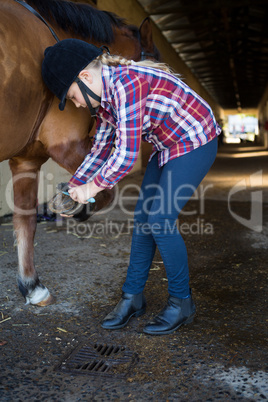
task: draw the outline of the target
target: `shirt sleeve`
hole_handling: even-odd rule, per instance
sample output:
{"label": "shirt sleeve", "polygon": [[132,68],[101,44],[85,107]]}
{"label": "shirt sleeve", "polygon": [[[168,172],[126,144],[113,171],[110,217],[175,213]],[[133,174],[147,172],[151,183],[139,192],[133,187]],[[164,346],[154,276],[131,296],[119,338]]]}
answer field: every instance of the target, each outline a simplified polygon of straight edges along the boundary
{"label": "shirt sleeve", "polygon": [[139,152],[142,134],[142,129],[145,112],[146,102],[149,91],[149,84],[146,80],[135,75],[126,75],[119,78],[115,84],[114,95],[112,102],[112,106],[115,111],[117,124],[115,132],[115,150],[104,164],[94,179],[94,183],[98,186],[104,188],[111,188],[126,175],[130,172],[136,162]]}
{"label": "shirt sleeve", "polygon": [[97,118],[96,126],[96,130],[93,142],[93,145],[89,154],[85,158],[82,164],[78,168],[72,178],[70,179],[69,184],[70,187],[78,186],[86,183],[92,180],[104,163],[108,158],[111,152],[113,146],[115,134],[115,128],[108,121]]}

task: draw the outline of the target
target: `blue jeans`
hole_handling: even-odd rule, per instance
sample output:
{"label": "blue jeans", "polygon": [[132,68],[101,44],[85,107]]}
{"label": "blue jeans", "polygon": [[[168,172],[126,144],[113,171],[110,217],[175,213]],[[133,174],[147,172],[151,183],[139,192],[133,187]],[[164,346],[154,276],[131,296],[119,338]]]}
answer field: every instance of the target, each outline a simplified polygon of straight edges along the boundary
{"label": "blue jeans", "polygon": [[122,289],[125,293],[136,294],[142,292],[145,286],[157,245],[165,266],[168,282],[168,291],[171,296],[182,298],[189,296],[189,273],[187,251],[184,241],[178,230],[176,223],[180,212],[205,176],[215,160],[217,152],[217,138],[208,143],[182,156],[175,158],[159,168],[157,155],[154,156],[147,166],[134,214],[134,224],[130,260],[126,280]]}

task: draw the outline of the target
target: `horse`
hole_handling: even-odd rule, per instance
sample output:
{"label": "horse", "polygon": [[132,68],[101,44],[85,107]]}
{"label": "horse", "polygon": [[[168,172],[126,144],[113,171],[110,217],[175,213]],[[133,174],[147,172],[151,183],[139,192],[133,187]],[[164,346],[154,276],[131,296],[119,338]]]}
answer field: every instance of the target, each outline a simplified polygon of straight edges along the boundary
{"label": "horse", "polygon": [[[154,54],[157,50],[153,43],[150,21],[146,18],[139,28],[128,24],[116,14],[97,9],[94,5],[61,0],[28,0],[19,2],[14,0],[0,0],[0,52],[1,56],[0,77],[2,94],[0,102],[0,162],[7,159],[12,173],[14,198],[13,225],[17,242],[18,258],[18,288],[28,304],[43,306],[55,303],[55,298],[40,281],[34,265],[34,239],[37,222],[37,199],[39,171],[43,163],[51,158],[70,173],[73,174],[91,149],[92,143],[90,135],[94,126],[94,121],[89,112],[83,108],[78,109],[68,100],[64,111],[59,111],[58,105],[59,101],[46,87],[41,76],[41,66],[45,49],[55,44],[56,39],[74,38],[81,39],[98,46],[107,45],[112,54],[119,54],[127,58],[139,61],[144,53]],[[94,213],[107,205],[113,200],[113,190],[108,190],[100,193],[96,198]],[[34,10],[35,14],[25,8],[25,4]],[[36,12],[43,20],[37,18]]]}

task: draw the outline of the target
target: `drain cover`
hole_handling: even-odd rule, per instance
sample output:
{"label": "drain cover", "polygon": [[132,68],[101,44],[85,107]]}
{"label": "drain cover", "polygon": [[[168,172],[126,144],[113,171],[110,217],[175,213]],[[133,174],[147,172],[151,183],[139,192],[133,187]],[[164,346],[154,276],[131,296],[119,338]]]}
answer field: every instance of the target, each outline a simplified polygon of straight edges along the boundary
{"label": "drain cover", "polygon": [[79,374],[83,374],[108,377],[115,376],[125,377],[133,366],[138,360],[138,355],[128,350],[125,346],[111,345],[100,343],[91,343],[87,342],[81,345],[64,357],[63,360],[54,368],[57,370]]}

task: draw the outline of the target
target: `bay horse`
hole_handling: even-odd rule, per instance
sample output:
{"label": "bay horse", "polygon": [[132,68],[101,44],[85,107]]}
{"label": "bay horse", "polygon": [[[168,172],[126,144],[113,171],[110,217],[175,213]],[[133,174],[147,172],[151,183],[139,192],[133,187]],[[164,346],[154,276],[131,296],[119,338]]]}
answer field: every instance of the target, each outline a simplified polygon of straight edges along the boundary
{"label": "bay horse", "polygon": [[[14,201],[13,222],[18,252],[18,286],[27,303],[43,306],[53,303],[55,299],[40,281],[34,266],[34,240],[37,218],[36,210],[39,172],[42,164],[51,158],[70,173],[73,174],[91,149],[90,131],[93,126],[93,121],[88,110],[77,108],[68,100],[64,111],[59,111],[58,106],[59,100],[53,96],[42,81],[41,68],[45,48],[56,43],[51,31],[43,22],[21,4],[12,0],[0,0],[0,52],[1,56],[0,77],[2,95],[0,102],[0,161],[9,160],[13,181]],[[121,18],[113,13],[102,11],[92,5],[60,0],[29,0],[24,1],[37,11],[46,21],[60,40],[67,38],[78,38],[99,46],[107,44],[112,54],[120,54],[125,57],[137,61],[141,59],[142,52],[153,53],[157,50],[153,43],[150,22],[147,18],[139,28],[128,24]],[[108,190],[100,193],[96,198],[95,211],[99,210],[111,202],[114,191]]]}

